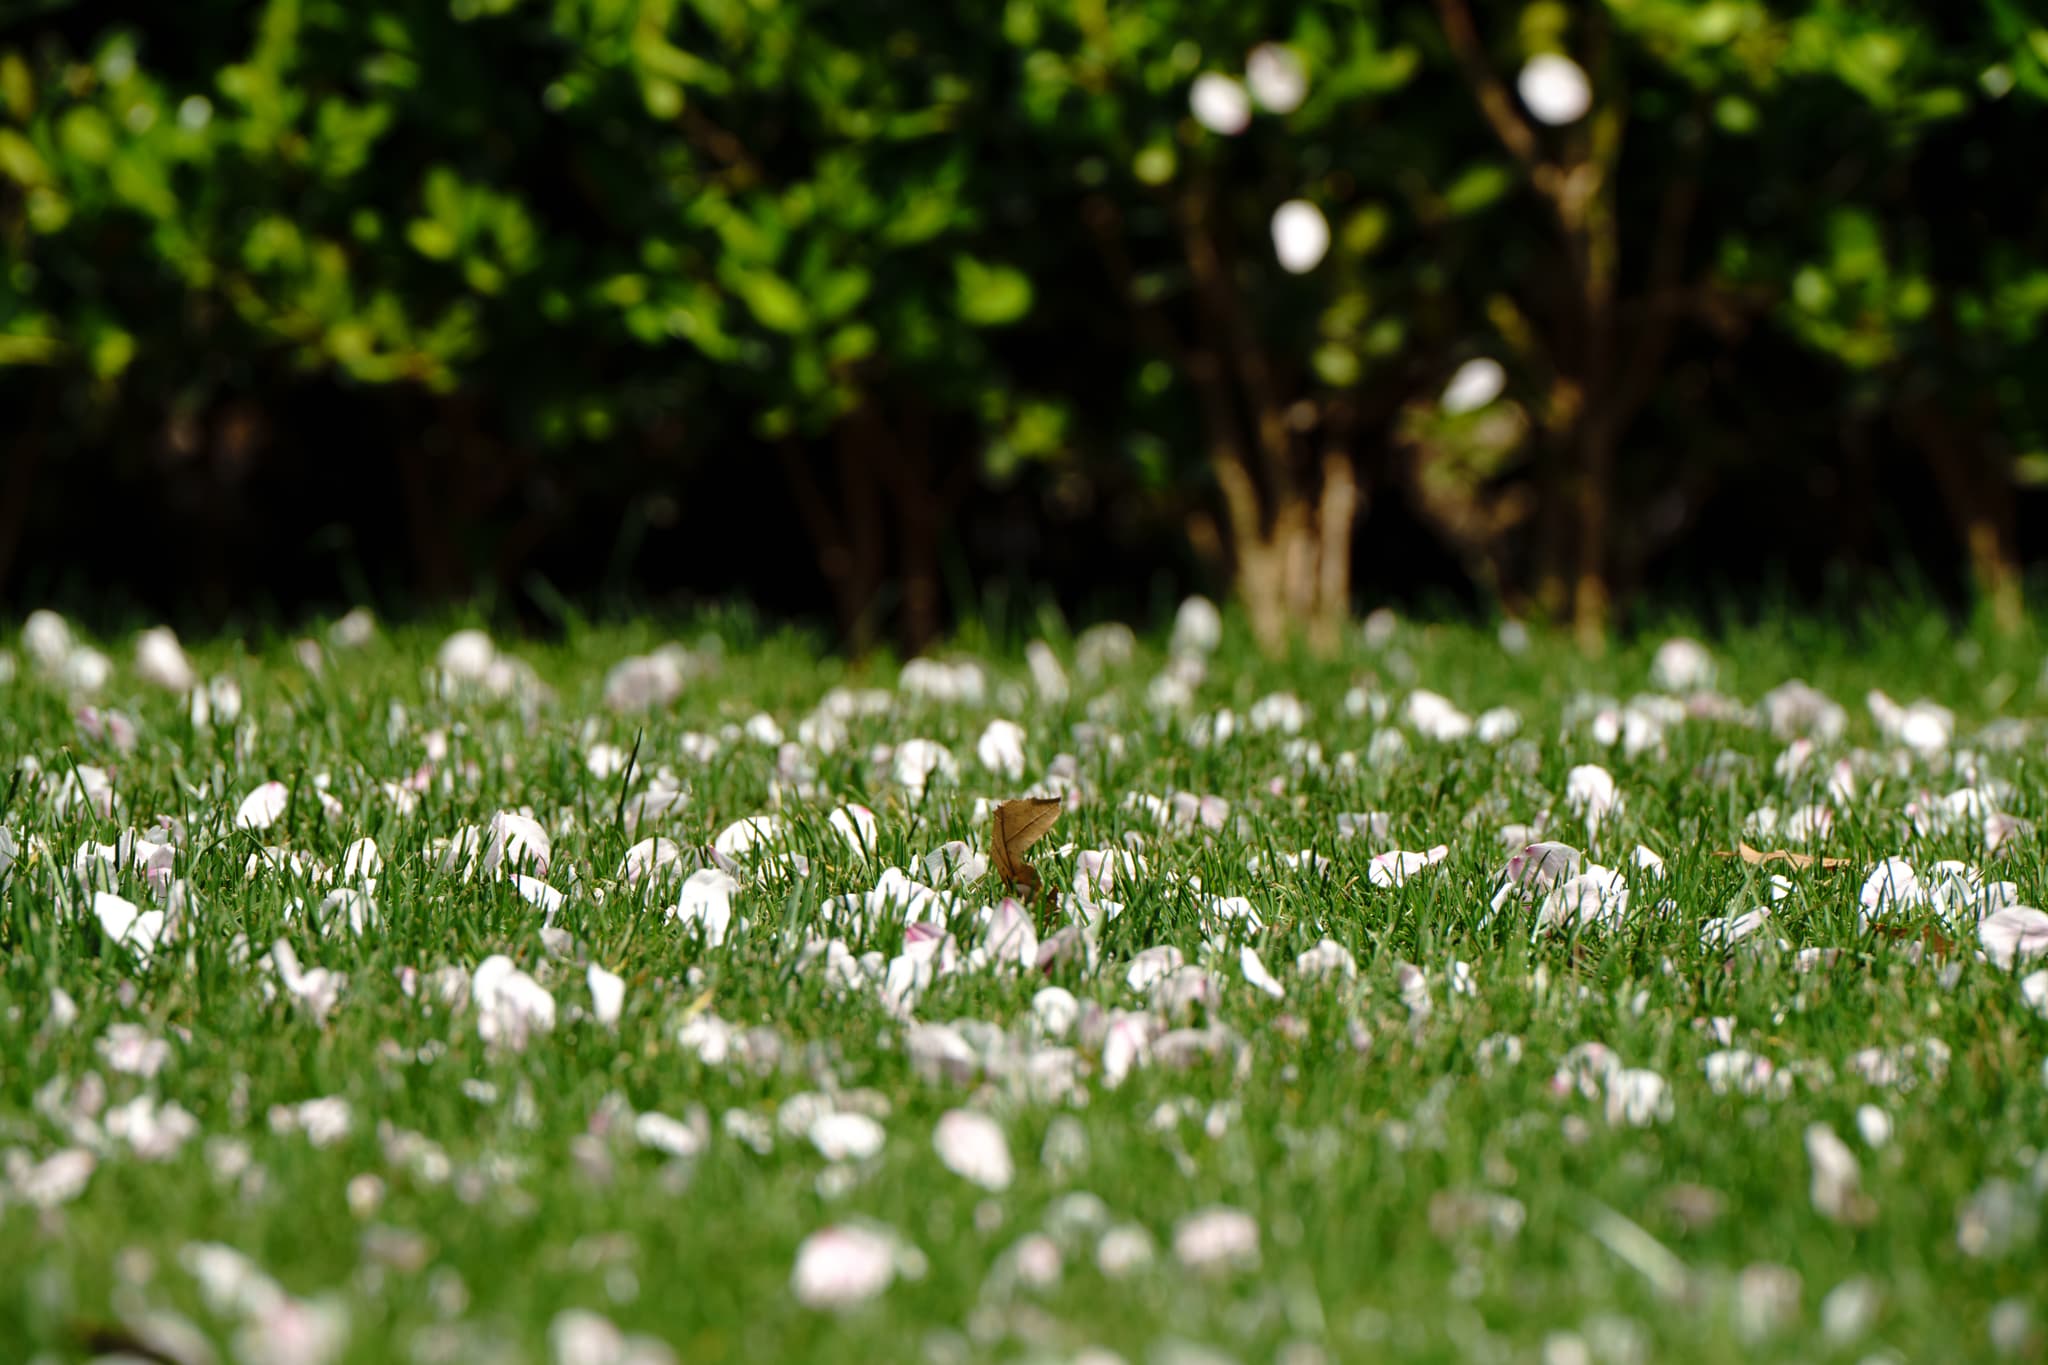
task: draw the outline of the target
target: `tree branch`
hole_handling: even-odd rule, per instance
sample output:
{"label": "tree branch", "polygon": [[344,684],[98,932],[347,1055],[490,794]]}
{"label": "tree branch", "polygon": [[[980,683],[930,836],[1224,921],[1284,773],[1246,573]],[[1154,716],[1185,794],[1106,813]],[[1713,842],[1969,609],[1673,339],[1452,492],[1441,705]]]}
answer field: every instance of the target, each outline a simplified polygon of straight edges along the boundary
{"label": "tree branch", "polygon": [[1136,275],[1125,246],[1119,211],[1107,195],[1096,194],[1089,197],[1082,206],[1082,217],[1097,245],[1099,255],[1113,282],[1135,316],[1141,333],[1147,343],[1170,358],[1177,369],[1185,374],[1191,370],[1191,354],[1188,346],[1174,331],[1162,310],[1140,298],[1136,283]]}
{"label": "tree branch", "polygon": [[1274,490],[1276,506],[1292,502],[1298,493],[1284,409],[1275,392],[1263,350],[1245,322],[1220,238],[1214,227],[1209,195],[1192,186],[1177,202],[1183,245],[1203,315],[1233,358],[1236,372],[1255,420],[1255,437],[1265,468],[1277,485]]}
{"label": "tree branch", "polygon": [[825,561],[830,553],[846,554],[846,539],[817,480],[811,472],[794,436],[784,436],[773,444],[786,481],[798,506],[798,511],[817,550],[821,567],[830,576],[834,569]]}
{"label": "tree branch", "polygon": [[1487,63],[1484,48],[1465,0],[1437,0],[1442,29],[1483,113],[1503,146],[1535,177],[1546,166],[1534,130],[1519,113],[1505,85]]}
{"label": "tree branch", "polygon": [[1661,368],[1686,297],[1679,284],[1686,238],[1699,195],[1699,178],[1689,170],[1667,183],[1652,248],[1647,288],[1641,299],[1642,322],[1615,385],[1610,417],[1618,432],[1627,428],[1647,402]]}

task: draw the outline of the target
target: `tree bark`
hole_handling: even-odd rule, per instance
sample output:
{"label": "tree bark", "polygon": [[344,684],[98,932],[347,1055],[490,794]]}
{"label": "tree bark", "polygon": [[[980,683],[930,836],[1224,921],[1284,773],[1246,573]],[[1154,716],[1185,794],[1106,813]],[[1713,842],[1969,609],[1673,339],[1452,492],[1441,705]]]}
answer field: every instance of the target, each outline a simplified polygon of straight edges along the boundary
{"label": "tree bark", "polygon": [[30,502],[45,453],[50,407],[50,385],[37,400],[25,428],[13,443],[12,456],[8,459],[4,481],[0,481],[0,592],[10,583],[27,520]]}
{"label": "tree bark", "polygon": [[2009,473],[1974,430],[1966,430],[1929,401],[1916,401],[1905,410],[1906,424],[1931,471],[1951,521],[1964,545],[1975,596],[2001,634],[2013,635],[2024,627],[2023,571],[2017,547],[2017,531]]}
{"label": "tree bark", "polygon": [[424,440],[416,437],[402,444],[395,453],[406,516],[408,539],[411,547],[416,590],[429,602],[445,602],[456,595],[462,577],[458,557],[451,544],[454,510],[433,467],[439,461]]}
{"label": "tree bark", "polygon": [[1316,603],[1310,617],[1310,646],[1323,655],[1334,655],[1341,646],[1343,629],[1351,614],[1351,558],[1354,530],[1364,504],[1349,450],[1332,450],[1325,452],[1317,531],[1319,557]]}
{"label": "tree bark", "polygon": [[[1504,148],[1521,164],[1531,187],[1550,209],[1574,287],[1572,340],[1559,343],[1550,407],[1542,424],[1557,437],[1552,476],[1563,475],[1564,508],[1551,501],[1557,484],[1544,490],[1547,515],[1538,530],[1536,592],[1539,602],[1568,604],[1578,642],[1590,654],[1604,650],[1611,614],[1614,527],[1612,511],[1617,455],[1622,437],[1657,378],[1674,313],[1664,302],[1681,267],[1684,236],[1698,190],[1691,175],[1680,175],[1665,201],[1650,266],[1650,306],[1624,371],[1616,373],[1620,242],[1615,195],[1626,116],[1611,58],[1611,36],[1602,12],[1595,7],[1587,19],[1590,70],[1603,96],[1582,127],[1568,135],[1564,159],[1554,161],[1490,64],[1466,0],[1436,0],[1442,30],[1488,123]],[[1558,542],[1568,529],[1576,538],[1568,557]]]}
{"label": "tree bark", "polygon": [[842,640],[858,654],[872,645],[873,610],[880,583],[879,501],[874,497],[870,474],[864,471],[858,452],[850,449],[853,434],[843,426],[832,434],[835,459],[839,469],[839,503],[845,515],[837,514],[809,462],[808,448],[796,436],[786,436],[775,443],[776,453],[834,604],[836,623]]}
{"label": "tree bark", "polygon": [[892,431],[871,413],[868,441],[891,492],[898,534],[897,566],[902,586],[900,636],[907,655],[917,655],[938,638],[940,626],[939,542],[945,519],[946,499],[934,481],[929,414],[915,400],[902,404]]}

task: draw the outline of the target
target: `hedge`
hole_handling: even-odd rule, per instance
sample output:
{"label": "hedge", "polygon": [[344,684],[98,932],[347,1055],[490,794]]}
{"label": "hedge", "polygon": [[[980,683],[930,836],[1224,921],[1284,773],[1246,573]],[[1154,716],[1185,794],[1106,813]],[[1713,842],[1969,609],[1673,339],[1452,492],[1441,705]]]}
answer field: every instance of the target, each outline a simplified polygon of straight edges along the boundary
{"label": "hedge", "polygon": [[316,384],[396,444],[419,579],[444,591],[518,559],[516,520],[483,550],[436,526],[488,520],[491,490],[540,470],[555,482],[697,480],[723,460],[767,461],[854,640],[893,624],[915,645],[939,628],[945,546],[972,500],[1020,483],[1124,487],[1229,573],[1266,642],[1330,641],[1353,607],[1352,561],[1378,505],[1400,499],[1506,608],[1575,618],[1596,642],[1619,591],[1693,526],[1707,489],[1767,462],[1830,466],[1873,433],[1923,458],[1980,588],[2009,622],[2020,609],[2012,487],[2043,475],[2048,224],[2037,146],[2048,86],[2048,29],[2015,0],[1963,4],[1637,0],[1587,4],[1013,0],[979,15],[918,0],[881,6],[791,0],[267,0],[105,20],[88,4],[34,6],[0,31],[0,379],[17,414],[0,502],[0,583],[29,512],[36,466],[68,462],[114,481],[168,478],[165,452],[235,439],[287,464],[319,443],[299,394]]}

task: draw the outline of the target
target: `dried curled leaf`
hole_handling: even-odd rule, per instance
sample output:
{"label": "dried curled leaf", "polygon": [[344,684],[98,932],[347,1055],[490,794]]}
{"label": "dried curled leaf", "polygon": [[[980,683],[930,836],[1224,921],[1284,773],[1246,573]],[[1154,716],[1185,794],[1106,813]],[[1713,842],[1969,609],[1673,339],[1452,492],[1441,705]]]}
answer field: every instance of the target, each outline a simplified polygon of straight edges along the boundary
{"label": "dried curled leaf", "polygon": [[1916,929],[1910,926],[1878,924],[1871,927],[1880,935],[1910,945],[1917,940],[1925,954],[1937,960],[1943,960],[1955,955],[1956,943],[1930,924]]}
{"label": "dried curled leaf", "polygon": [[1062,799],[1058,797],[1044,798],[1022,798],[1000,803],[994,808],[991,844],[991,861],[998,874],[1008,881],[1018,880],[1021,872],[1029,872],[1029,865],[1022,860],[1028,849],[1048,832],[1061,812]]}
{"label": "dried curled leaf", "polygon": [[1796,868],[1804,869],[1816,865],[1826,870],[1848,865],[1850,859],[1826,857],[1783,850],[1764,852],[1740,841],[1736,851],[1716,850],[1714,857],[1739,857],[1745,864],[1766,865],[1782,861]]}
{"label": "dried curled leaf", "polygon": [[1042,891],[1042,883],[1035,869],[1023,859],[1029,848],[1050,830],[1062,809],[1062,798],[1022,798],[1000,803],[994,808],[990,846],[990,857],[993,868],[1006,885],[1035,893]]}

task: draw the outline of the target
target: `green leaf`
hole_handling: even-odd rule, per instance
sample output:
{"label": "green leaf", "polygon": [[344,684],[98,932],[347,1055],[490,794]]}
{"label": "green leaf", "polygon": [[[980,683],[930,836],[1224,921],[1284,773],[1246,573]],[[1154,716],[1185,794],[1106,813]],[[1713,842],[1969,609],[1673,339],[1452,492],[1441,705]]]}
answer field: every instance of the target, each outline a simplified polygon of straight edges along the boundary
{"label": "green leaf", "polygon": [[827,359],[835,365],[849,365],[864,359],[875,350],[879,342],[879,335],[873,327],[859,322],[841,328],[834,332],[827,342]]}
{"label": "green leaf", "polygon": [[1133,162],[1133,173],[1141,183],[1153,186],[1163,185],[1172,180],[1177,168],[1177,162],[1173,146],[1164,142],[1156,142],[1139,151]]}
{"label": "green leaf", "polygon": [[950,199],[939,195],[919,195],[911,198],[883,231],[883,240],[889,244],[904,246],[922,243],[941,233],[953,220],[955,207]]}
{"label": "green leaf", "polygon": [[40,155],[29,140],[12,128],[0,128],[0,173],[25,188],[31,188],[44,184],[48,178],[48,171]]}
{"label": "green leaf", "polygon": [[1332,342],[1318,347],[1313,356],[1313,364],[1319,378],[1326,384],[1334,388],[1345,388],[1356,384],[1363,370],[1356,353],[1346,346]]}
{"label": "green leaf", "polygon": [[80,106],[67,111],[58,123],[58,143],[66,155],[90,166],[104,165],[111,156],[114,148],[114,132],[112,124],[98,108]]}
{"label": "green leaf", "polygon": [[735,272],[734,287],[759,322],[769,329],[787,334],[799,333],[807,326],[809,316],[803,297],[792,285],[775,274],[760,270]]}
{"label": "green leaf", "polygon": [[1339,240],[1344,253],[1358,257],[1367,256],[1383,242],[1391,226],[1391,215],[1383,204],[1372,202],[1363,206],[1348,217],[1340,231]]}
{"label": "green leaf", "polygon": [[1730,93],[1721,97],[1714,106],[1715,121],[1723,131],[1736,135],[1745,135],[1755,131],[1760,121],[1760,114],[1755,104],[1742,96]]}
{"label": "green leaf", "polygon": [[458,244],[454,229],[438,219],[416,219],[407,225],[407,239],[416,250],[431,259],[447,260],[454,257]]}
{"label": "green leaf", "polygon": [[1029,278],[1021,271],[1006,265],[986,265],[965,254],[954,257],[957,291],[957,310],[960,317],[971,325],[986,327],[1007,325],[1024,317],[1033,303],[1033,290]]}
{"label": "green leaf", "polygon": [[136,342],[132,334],[117,327],[107,327],[94,338],[90,347],[90,360],[95,374],[102,379],[112,379],[118,377],[132,361],[136,352]]}
{"label": "green leaf", "polygon": [[1468,216],[1487,208],[1508,193],[1514,184],[1514,174],[1506,165],[1496,162],[1481,162],[1468,167],[1443,191],[1445,209],[1454,217]]}
{"label": "green leaf", "polygon": [[836,320],[852,310],[865,298],[870,288],[871,278],[867,271],[855,268],[826,273],[812,293],[812,307],[822,320]]}

